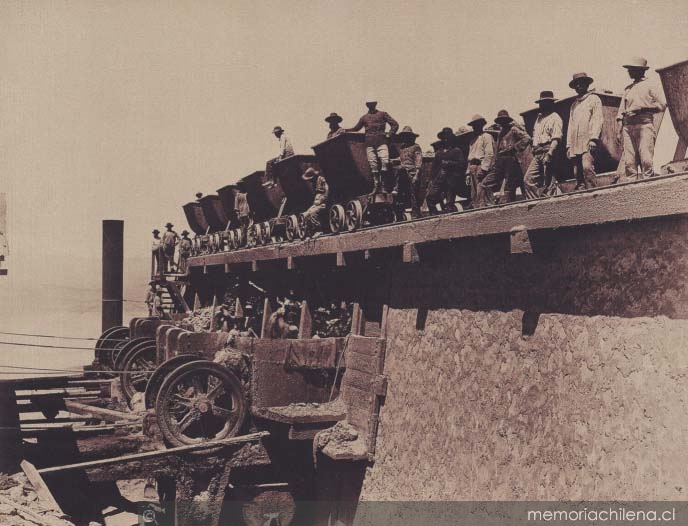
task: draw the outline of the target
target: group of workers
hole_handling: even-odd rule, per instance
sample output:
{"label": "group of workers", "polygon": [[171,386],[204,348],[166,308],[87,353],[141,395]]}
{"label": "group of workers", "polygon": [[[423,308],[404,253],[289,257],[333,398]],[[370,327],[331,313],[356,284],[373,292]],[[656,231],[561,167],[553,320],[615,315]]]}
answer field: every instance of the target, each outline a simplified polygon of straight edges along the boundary
{"label": "group of workers", "polygon": [[[560,151],[565,154],[572,166],[577,189],[597,187],[595,163],[599,149],[604,122],[602,100],[590,88],[594,79],[585,73],[575,73],[568,85],[577,93],[570,110],[567,134],[564,138],[562,117],[555,111],[556,99],[552,91],[542,91],[536,102],[540,108],[531,135],[504,110],[500,110],[491,127],[482,115],[477,114],[455,134],[450,127],[444,128],[437,134],[431,178],[427,189],[426,202],[430,214],[437,213],[439,207],[445,211],[455,211],[457,194],[469,200],[468,207],[475,208],[496,204],[496,195],[501,193],[501,203],[513,202],[518,188],[526,200],[555,194],[558,190],[558,179],[552,168],[553,161]],[[364,130],[366,153],[374,183],[373,193],[389,190],[395,196],[405,187],[413,218],[420,216],[420,174],[422,163],[422,151],[415,141],[418,136],[408,125],[398,134],[399,124],[390,114],[377,108],[377,101],[370,97],[366,100],[367,111],[352,128],[341,127],[342,117],[333,112],[324,119],[329,125],[327,140],[344,133]],[[637,177],[637,167],[641,168],[641,178],[654,176],[653,161],[656,133],[653,122],[654,114],[664,112],[667,103],[661,90],[644,76],[648,68],[645,58],[637,57],[623,65],[633,82],[625,88],[617,116],[616,137],[623,148],[621,176],[630,179]],[[314,170],[310,168],[303,178],[314,183],[314,205],[306,211],[306,217],[316,225],[327,200],[327,182]],[[271,163],[293,156],[293,147],[283,128],[278,126],[272,131],[280,143],[280,153]],[[394,137],[399,156],[391,162],[388,140]],[[524,173],[520,161],[528,149],[533,157]],[[467,149],[460,148],[460,143],[467,143]]]}
{"label": "group of workers", "polygon": [[[164,273],[171,273],[176,271],[180,273],[186,273],[186,262],[192,251],[192,241],[187,230],[182,230],[181,237],[173,230],[174,225],[168,222],[165,226],[166,229],[162,236],[160,230],[156,229],[152,230],[153,238],[151,249],[153,270],[152,274],[160,275]],[[178,260],[175,260],[176,248],[179,247]]]}

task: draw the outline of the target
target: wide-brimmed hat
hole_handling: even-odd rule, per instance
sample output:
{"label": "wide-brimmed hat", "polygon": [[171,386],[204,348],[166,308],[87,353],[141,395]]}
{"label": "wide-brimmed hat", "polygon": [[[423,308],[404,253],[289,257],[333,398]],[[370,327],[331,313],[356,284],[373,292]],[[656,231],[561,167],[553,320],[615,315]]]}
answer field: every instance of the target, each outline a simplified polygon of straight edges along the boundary
{"label": "wide-brimmed hat", "polygon": [[473,129],[466,125],[460,125],[455,134],[456,136],[460,136],[473,133]]}
{"label": "wide-brimmed hat", "polygon": [[622,66],[625,68],[634,68],[649,69],[647,65],[647,60],[642,57],[632,57],[627,63]]}
{"label": "wide-brimmed hat", "polygon": [[334,112],[324,119],[325,121],[330,123],[335,122],[339,123],[343,121],[343,118],[340,116],[335,112]]}
{"label": "wide-brimmed hat", "polygon": [[377,103],[377,98],[371,95],[369,95],[365,98],[365,102],[366,104],[371,103]]}
{"label": "wide-brimmed hat", "polygon": [[155,229],[151,232],[154,234],[158,234],[161,232],[157,229]]}
{"label": "wide-brimmed hat", "polygon": [[553,92],[548,90],[544,90],[546,91],[541,91],[540,94],[539,98],[534,102],[539,103],[545,101],[549,101],[554,102],[557,100],[554,96]]}
{"label": "wide-brimmed hat", "polygon": [[187,230],[183,230],[181,233],[182,236],[189,235],[189,232]]}
{"label": "wide-brimmed hat", "polygon": [[571,81],[569,83],[569,87],[573,89],[576,82],[580,80],[585,80],[589,86],[594,80],[585,73],[584,72],[580,72],[574,74]]}
{"label": "wide-brimmed hat", "polygon": [[503,124],[513,122],[513,118],[511,117],[510,116],[507,110],[500,110],[497,115],[497,117],[493,120],[498,124]]}
{"label": "wide-brimmed hat", "polygon": [[445,127],[437,133],[437,137],[440,139],[444,139],[445,137],[452,138],[454,137],[454,134],[451,128],[447,127]]}
{"label": "wide-brimmed hat", "polygon": [[167,223],[166,223],[165,227],[167,228],[171,228],[175,226],[171,223],[169,222]]}
{"label": "wide-brimmed hat", "polygon": [[469,126],[480,121],[484,122],[482,123],[487,123],[487,121],[482,115],[478,114],[474,114],[469,122],[467,123]]}
{"label": "wide-brimmed hat", "polygon": [[419,135],[415,133],[414,132],[410,126],[404,126],[400,132],[399,131],[398,136],[412,136],[416,139]]}
{"label": "wide-brimmed hat", "polygon": [[272,133],[283,132],[284,132],[284,129],[280,126],[279,125],[274,127]]}
{"label": "wide-brimmed hat", "polygon": [[308,181],[312,180],[315,177],[319,175],[319,172],[312,167],[309,167],[302,175],[302,179]]}

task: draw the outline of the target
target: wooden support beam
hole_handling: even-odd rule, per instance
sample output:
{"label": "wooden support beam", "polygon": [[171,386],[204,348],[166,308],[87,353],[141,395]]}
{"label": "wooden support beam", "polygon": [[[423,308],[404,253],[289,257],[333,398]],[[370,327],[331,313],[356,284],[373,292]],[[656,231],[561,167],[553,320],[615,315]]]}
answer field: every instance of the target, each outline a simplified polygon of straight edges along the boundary
{"label": "wooden support beam", "polygon": [[227,273],[231,273],[230,265],[229,263],[225,263],[224,268],[224,272]]}
{"label": "wooden support beam", "polygon": [[62,515],[64,513],[53,496],[45,482],[33,464],[26,460],[22,460],[21,467],[37,494],[39,499],[47,508],[55,511]]}
{"label": "wooden support beam", "polygon": [[132,413],[128,413],[87,405],[68,399],[64,401],[66,411],[84,415],[90,415],[94,417],[109,422],[132,421],[141,421],[142,417],[139,415]]}
{"label": "wooden support beam", "polygon": [[297,264],[294,257],[290,256],[288,256],[287,259],[287,269],[289,270],[293,270],[297,269]]}
{"label": "wooden support beam", "polygon": [[361,335],[363,331],[363,325],[364,321],[363,314],[360,303],[355,302],[353,306],[352,314],[351,329],[351,333],[355,335]]}
{"label": "wooden support beam", "polygon": [[270,318],[272,314],[272,310],[269,298],[266,297],[264,301],[263,317],[261,327],[261,331],[260,338],[266,338],[268,330],[268,325]]}
{"label": "wooden support beam", "polygon": [[228,446],[258,441],[269,436],[270,432],[264,431],[221,440],[218,440],[166,449],[128,455],[111,458],[45,468],[38,470],[41,475],[53,473],[61,473],[66,471],[79,470],[133,461],[138,461],[149,459],[175,455],[192,451],[198,451],[223,446]]}
{"label": "wooden support beam", "polygon": [[259,265],[257,260],[253,260],[251,263],[251,268],[252,272],[258,272],[259,269]]}
{"label": "wooden support beam", "polygon": [[533,249],[528,231],[528,229],[523,225],[514,226],[510,231],[510,250],[511,254],[533,254]]}
{"label": "wooden support beam", "polygon": [[346,260],[345,256],[343,252],[337,252],[336,255],[336,266],[339,267],[345,267],[346,265]]}
{"label": "wooden support beam", "polygon": [[308,339],[312,337],[312,319],[310,309],[307,301],[304,300],[302,303],[300,320],[299,327],[299,335],[298,335],[300,339]]}
{"label": "wooden support beam", "polygon": [[420,257],[415,243],[406,242],[403,246],[402,259],[404,263],[411,263],[411,264],[420,262]]}
{"label": "wooden support beam", "polygon": [[208,274],[208,269],[206,264],[204,264],[203,267],[203,274]]}

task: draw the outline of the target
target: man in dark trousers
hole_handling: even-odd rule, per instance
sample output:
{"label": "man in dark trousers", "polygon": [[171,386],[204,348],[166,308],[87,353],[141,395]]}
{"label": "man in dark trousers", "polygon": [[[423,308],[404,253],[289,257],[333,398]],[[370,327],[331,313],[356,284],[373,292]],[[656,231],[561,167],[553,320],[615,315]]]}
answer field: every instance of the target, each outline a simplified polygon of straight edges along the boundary
{"label": "man in dark trousers", "polygon": [[496,158],[494,168],[478,185],[479,203],[484,206],[496,204],[494,194],[499,191],[504,183],[504,194],[502,198],[503,203],[514,202],[516,194],[516,189],[523,186],[523,173],[519,160],[519,156],[531,143],[531,139],[525,130],[515,123],[506,110],[500,110],[495,121],[500,127],[496,149]]}
{"label": "man in dark trousers", "polygon": [[[346,130],[348,132],[358,132],[365,127],[365,141],[367,157],[375,184],[373,192],[380,192],[382,188],[381,181],[386,179],[389,162],[389,152],[386,139],[397,132],[399,125],[388,113],[377,109],[377,101],[372,97],[368,97],[366,104],[369,112],[362,116],[354,127]],[[390,124],[390,132],[386,132],[386,124]]]}
{"label": "man in dark trousers", "polygon": [[405,126],[398,135],[402,143],[398,146],[399,152],[399,165],[395,170],[395,182],[392,194],[396,196],[400,193],[400,188],[402,194],[408,194],[408,200],[411,207],[413,218],[420,217],[420,208],[422,203],[419,202],[419,193],[421,181],[422,155],[422,151],[420,146],[416,142],[418,134],[414,133],[410,126]]}
{"label": "man in dark trousers", "polygon": [[310,167],[302,174],[302,179],[312,185],[314,194],[313,203],[304,213],[304,221],[306,225],[307,235],[314,237],[320,236],[323,232],[323,228],[321,219],[326,209],[329,192],[329,187],[324,177],[318,171]]}
{"label": "man in dark trousers", "polygon": [[185,273],[187,269],[187,261],[191,254],[192,248],[192,242],[189,238],[189,233],[187,230],[183,230],[181,234],[183,236],[179,242],[180,262],[179,268],[180,272]]}
{"label": "man in dark trousers", "polygon": [[162,240],[160,237],[160,231],[157,229],[152,230],[153,238],[151,249],[153,271],[153,275],[158,275],[162,273],[163,269],[161,264],[162,256]]}
{"label": "man in dark trousers", "polygon": [[174,260],[175,250],[179,237],[177,233],[173,229],[174,225],[168,222],[166,225],[166,231],[163,235],[162,240],[162,245],[165,262],[165,272],[173,272],[175,265]]}
{"label": "man in dark trousers", "polygon": [[467,183],[470,183],[471,189],[471,202],[472,208],[477,208],[481,206],[480,184],[485,177],[493,170],[494,160],[494,139],[492,135],[483,129],[487,123],[486,119],[480,114],[475,114],[468,124],[473,130],[473,137],[469,144],[468,162],[467,171]]}
{"label": "man in dark trousers", "polygon": [[432,174],[432,179],[428,188],[426,200],[430,214],[437,214],[437,204],[442,205],[443,197],[447,200],[442,209],[447,212],[457,211],[455,203],[460,179],[466,171],[467,164],[463,153],[456,143],[454,134],[451,128],[445,126],[437,135],[441,142],[437,147],[433,163]]}

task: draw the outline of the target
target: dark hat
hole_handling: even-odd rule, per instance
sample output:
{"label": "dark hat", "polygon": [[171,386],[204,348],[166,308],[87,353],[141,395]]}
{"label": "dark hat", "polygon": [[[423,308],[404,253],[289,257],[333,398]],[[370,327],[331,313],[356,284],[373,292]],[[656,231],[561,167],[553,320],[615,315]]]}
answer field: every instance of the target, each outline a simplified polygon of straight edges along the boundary
{"label": "dark hat", "polygon": [[554,102],[557,100],[554,96],[552,91],[545,90],[540,92],[540,98],[534,102],[539,103],[543,101],[550,101]]}
{"label": "dark hat", "polygon": [[189,232],[187,230],[183,230],[181,233],[182,236],[189,235]]}
{"label": "dark hat", "polygon": [[157,229],[155,229],[151,232],[154,234],[158,234],[161,232]]}
{"label": "dark hat", "polygon": [[466,124],[471,125],[480,121],[484,122],[482,123],[487,123],[487,121],[482,115],[478,114],[474,114],[471,119],[471,120]]}
{"label": "dark hat", "polygon": [[625,68],[632,68],[649,69],[647,65],[647,60],[642,57],[632,57],[627,64],[622,65]]}
{"label": "dark hat", "polygon": [[167,228],[172,228],[174,225],[172,223],[168,222],[165,226]]}
{"label": "dark hat", "polygon": [[273,128],[273,133],[277,133],[279,131],[283,132],[285,130],[280,126],[278,125]]}
{"label": "dark hat", "polygon": [[451,128],[447,127],[444,127],[441,131],[437,133],[437,137],[440,139],[444,139],[445,137],[449,138],[453,138],[454,134]]}
{"label": "dark hat", "polygon": [[513,118],[511,118],[507,110],[500,110],[498,113],[496,119],[495,117],[495,122],[499,124],[513,122]]}
{"label": "dark hat", "polygon": [[416,139],[419,135],[415,133],[414,132],[410,126],[404,126],[400,132],[397,134],[400,136],[410,135],[414,137]]}
{"label": "dark hat", "polygon": [[334,112],[324,119],[325,121],[330,123],[335,122],[339,123],[343,121],[343,118],[340,116],[335,112]]}
{"label": "dark hat", "polygon": [[574,74],[569,84],[569,87],[573,89],[576,82],[581,79],[586,81],[588,85],[592,83],[593,79],[583,72],[579,72]]}
{"label": "dark hat", "polygon": [[201,192],[197,192],[195,195],[195,196],[197,199],[201,199],[203,197],[203,193]]}
{"label": "dark hat", "polygon": [[309,167],[302,175],[302,179],[308,181],[312,180],[315,177],[319,175],[319,172],[312,167]]}

